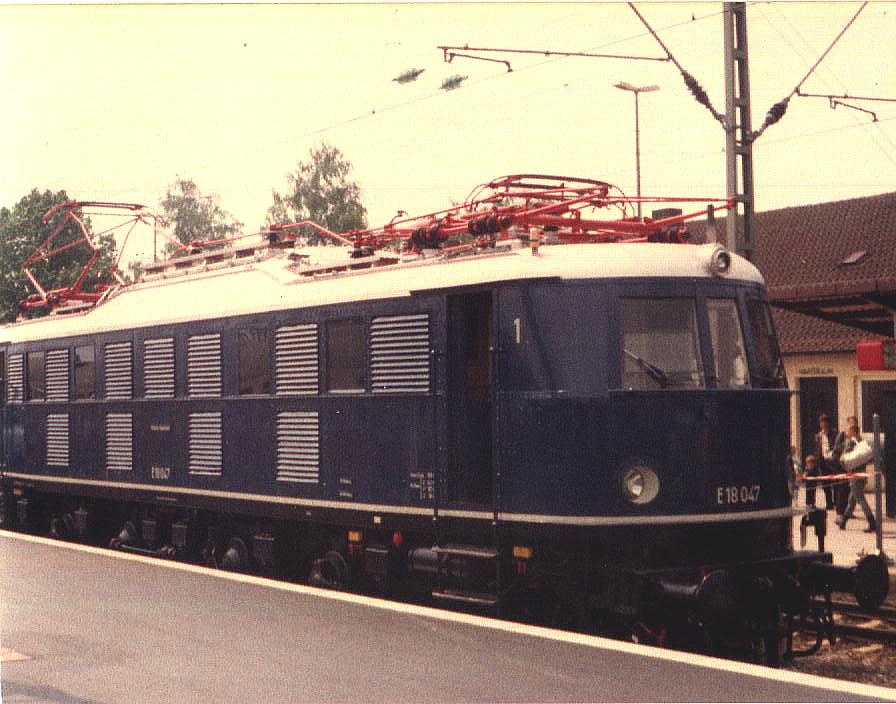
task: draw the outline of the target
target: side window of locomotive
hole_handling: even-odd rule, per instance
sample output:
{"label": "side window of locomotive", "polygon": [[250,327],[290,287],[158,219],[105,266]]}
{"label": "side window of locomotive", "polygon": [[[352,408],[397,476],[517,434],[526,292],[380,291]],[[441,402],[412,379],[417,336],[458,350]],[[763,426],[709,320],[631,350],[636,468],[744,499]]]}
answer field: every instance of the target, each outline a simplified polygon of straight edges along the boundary
{"label": "side window of locomotive", "polygon": [[784,368],[768,304],[758,299],[751,299],[746,300],[747,315],[749,324],[749,333],[752,339],[757,368],[754,371],[754,376],[761,387],[776,388],[785,386]]}
{"label": "side window of locomotive", "polygon": [[736,299],[708,299],[707,304],[708,319],[713,353],[714,374],[718,388],[744,388],[750,385],[747,361],[741,323]]}
{"label": "side window of locomotive", "polygon": [[238,331],[239,351],[239,394],[243,395],[260,394],[270,394],[272,390],[271,353],[269,334],[267,330],[262,328],[246,328]]}
{"label": "side window of locomotive", "polygon": [[74,400],[90,399],[94,397],[95,369],[95,354],[93,345],[83,345],[74,347],[73,382]]}
{"label": "side window of locomotive", "polygon": [[637,390],[665,388],[701,388],[705,386],[704,372],[700,353],[695,302],[692,298],[624,298],[620,300],[621,351],[622,361],[621,380],[623,388]]}
{"label": "side window of locomotive", "polygon": [[27,374],[27,400],[44,400],[46,391],[45,384],[45,352],[30,352],[26,354]]}
{"label": "side window of locomotive", "polygon": [[326,328],[327,332],[327,387],[329,391],[356,392],[364,391],[366,386],[366,338],[363,320],[357,319],[328,321]]}

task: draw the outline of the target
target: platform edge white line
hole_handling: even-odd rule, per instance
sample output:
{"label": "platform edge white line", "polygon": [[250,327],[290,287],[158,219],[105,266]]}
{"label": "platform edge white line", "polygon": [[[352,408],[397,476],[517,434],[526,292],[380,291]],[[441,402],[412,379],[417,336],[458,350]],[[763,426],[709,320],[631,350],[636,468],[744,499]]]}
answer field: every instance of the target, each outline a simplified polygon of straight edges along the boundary
{"label": "platform edge white line", "polygon": [[763,666],[614,640],[607,638],[518,623],[354,594],[327,590],[309,586],[276,581],[268,578],[231,572],[185,563],[123,552],[111,549],[72,543],[0,529],[0,537],[14,539],[116,559],[124,560],[257,586],[267,587],[288,592],[318,597],[410,615],[490,629],[508,633],[630,654],[737,674],[849,694],[854,696],[896,701],[896,689],[771,668]]}

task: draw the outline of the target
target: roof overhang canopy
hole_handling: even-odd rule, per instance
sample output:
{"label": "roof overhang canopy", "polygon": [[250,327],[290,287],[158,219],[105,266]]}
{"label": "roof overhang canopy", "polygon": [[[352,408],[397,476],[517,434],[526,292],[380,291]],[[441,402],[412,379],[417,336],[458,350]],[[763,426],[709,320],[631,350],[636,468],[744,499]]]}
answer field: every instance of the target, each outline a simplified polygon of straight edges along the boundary
{"label": "roof overhang canopy", "polygon": [[894,337],[894,325],[896,321],[896,277],[881,278],[773,286],[768,287],[769,302],[777,307],[853,327],[870,333],[887,337]]}

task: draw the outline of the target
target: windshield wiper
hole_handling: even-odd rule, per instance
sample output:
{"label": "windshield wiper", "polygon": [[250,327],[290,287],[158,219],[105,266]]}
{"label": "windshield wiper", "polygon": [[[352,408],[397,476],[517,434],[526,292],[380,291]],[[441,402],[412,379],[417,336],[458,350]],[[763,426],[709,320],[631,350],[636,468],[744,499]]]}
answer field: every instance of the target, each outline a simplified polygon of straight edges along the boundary
{"label": "windshield wiper", "polygon": [[669,383],[669,378],[666,372],[634,353],[624,348],[623,352],[634,361],[662,388],[666,388]]}

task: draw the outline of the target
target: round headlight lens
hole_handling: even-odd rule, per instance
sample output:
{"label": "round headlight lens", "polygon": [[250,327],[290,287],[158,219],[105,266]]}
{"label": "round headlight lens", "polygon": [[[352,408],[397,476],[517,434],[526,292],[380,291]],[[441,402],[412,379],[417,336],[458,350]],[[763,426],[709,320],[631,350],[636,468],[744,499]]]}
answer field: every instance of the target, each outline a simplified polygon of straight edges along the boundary
{"label": "round headlight lens", "polygon": [[626,498],[630,503],[637,505],[646,505],[655,499],[659,492],[659,480],[655,471],[647,465],[636,465],[626,470],[623,476],[623,491]]}

